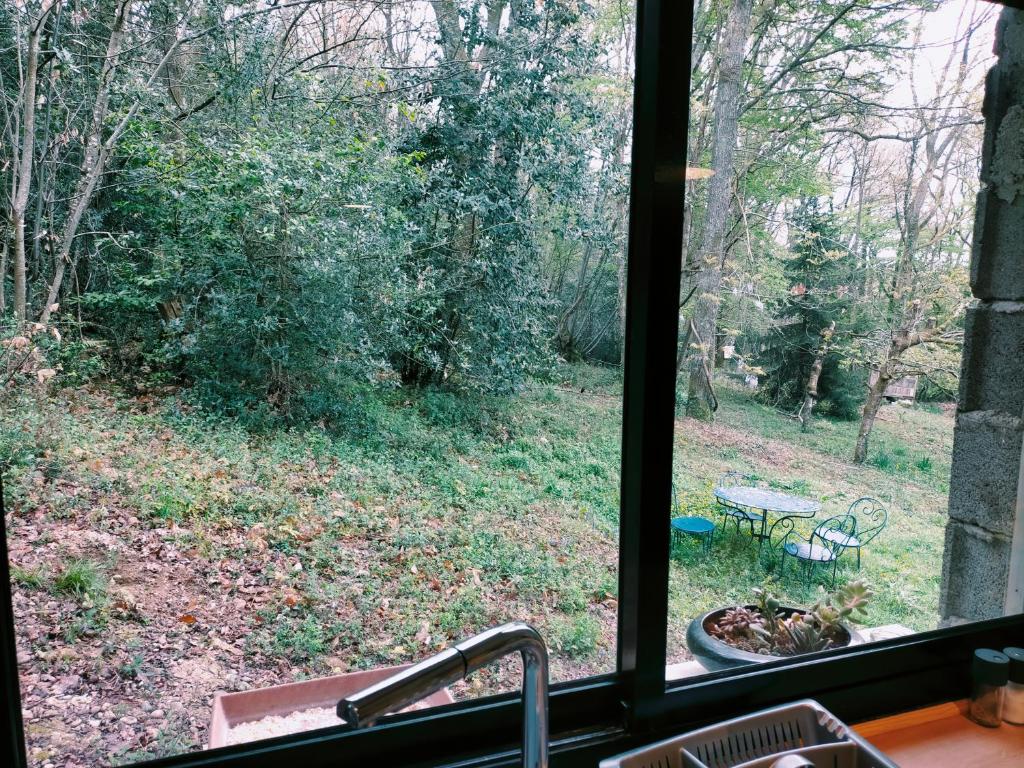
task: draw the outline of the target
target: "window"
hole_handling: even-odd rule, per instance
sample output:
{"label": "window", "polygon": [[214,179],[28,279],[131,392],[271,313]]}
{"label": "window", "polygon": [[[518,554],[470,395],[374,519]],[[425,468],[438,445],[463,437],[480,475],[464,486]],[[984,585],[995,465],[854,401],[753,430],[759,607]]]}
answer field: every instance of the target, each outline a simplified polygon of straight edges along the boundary
{"label": "window", "polygon": [[[996,619],[907,639],[896,638],[875,646],[803,657],[797,665],[783,661],[732,674],[723,673],[665,686],[669,613],[670,532],[664,510],[670,509],[679,291],[679,265],[686,159],[680,136],[685,134],[687,110],[679,96],[686,81],[687,46],[678,43],[690,37],[690,9],[651,0],[638,7],[637,74],[632,150],[625,362],[622,404],[622,510],[619,535],[617,662],[612,674],[557,685],[550,702],[557,765],[589,764],[632,743],[757,706],[813,694],[849,721],[878,712],[879,700],[893,710],[957,695],[965,675],[963,659],[972,646],[1007,644],[1023,628],[1019,617]],[[280,765],[285,759],[318,766],[338,763],[433,764],[480,757],[477,764],[513,764],[518,729],[516,696],[506,694],[482,701],[466,700],[443,710],[404,714],[374,730],[347,732],[338,729],[205,753],[161,758],[154,765]],[[23,722],[15,690],[17,665],[12,608],[5,592],[2,648],[6,684],[4,741],[16,765],[24,763],[22,733],[33,725]],[[994,394],[979,379],[973,402],[975,410],[992,410]],[[988,555],[981,561],[998,565],[998,558]]]}
{"label": "window", "polygon": [[[859,8],[789,7],[767,24],[763,8],[738,1],[723,15],[712,5],[697,5],[688,150],[693,179],[688,184],[679,389],[685,419],[677,420],[674,477],[674,554],[670,575],[669,680],[790,655],[927,631],[952,621],[1003,615],[1002,595],[982,608],[976,574],[969,573],[961,548],[978,542],[964,531],[964,507],[978,504],[967,459],[971,416],[955,417],[965,319],[985,315],[985,307],[969,312],[971,243],[985,131],[979,121],[986,74],[996,60],[992,45],[1000,9],[987,3],[953,2],[930,8],[864,6]],[[1013,520],[1013,508],[996,511],[995,531]],[[809,610],[810,622],[785,619],[794,609]]]}
{"label": "window", "polygon": [[[291,5],[242,3],[220,12],[119,2],[81,12],[61,4],[10,8],[6,115],[24,140],[1,150],[17,192],[9,202],[35,256],[19,244],[2,281],[4,410],[15,415],[1,438],[11,518],[7,527],[29,759],[84,764],[133,762],[340,725],[332,700],[505,620],[527,620],[547,638],[553,683],[613,673],[616,664],[621,391],[634,33],[632,6],[593,8],[575,3],[345,2],[314,0]],[[429,702],[435,706],[515,690],[521,674],[511,659],[458,682]],[[266,690],[286,684],[296,711],[281,712]],[[50,227],[76,253],[51,252]],[[102,154],[81,164],[92,140],[106,143]],[[26,171],[14,161],[40,156]]]}

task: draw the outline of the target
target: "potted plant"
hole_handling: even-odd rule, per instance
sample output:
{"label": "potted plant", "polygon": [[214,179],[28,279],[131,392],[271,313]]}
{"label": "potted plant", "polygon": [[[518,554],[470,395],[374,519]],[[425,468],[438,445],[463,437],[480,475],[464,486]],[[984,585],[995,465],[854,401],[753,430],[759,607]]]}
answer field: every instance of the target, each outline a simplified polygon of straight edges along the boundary
{"label": "potted plant", "polygon": [[763,663],[786,657],[847,646],[861,641],[859,636],[847,623],[856,614],[863,614],[873,594],[862,580],[854,580],[838,588],[808,609],[802,609],[782,606],[776,596],[766,589],[754,589],[755,604],[715,609],[693,620],[687,629],[687,645],[694,657],[708,670],[717,670],[754,663]]}

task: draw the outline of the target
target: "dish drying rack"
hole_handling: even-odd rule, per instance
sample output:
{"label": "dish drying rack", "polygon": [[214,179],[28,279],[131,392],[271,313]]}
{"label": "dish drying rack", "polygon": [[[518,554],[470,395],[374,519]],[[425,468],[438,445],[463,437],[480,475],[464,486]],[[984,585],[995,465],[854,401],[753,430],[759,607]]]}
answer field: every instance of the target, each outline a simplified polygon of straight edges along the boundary
{"label": "dish drying rack", "polygon": [[717,724],[625,753],[602,761],[599,768],[770,768],[788,756],[801,757],[803,761],[785,761],[791,765],[812,765],[816,768],[899,768],[815,700],[803,700],[795,703],[764,710]]}

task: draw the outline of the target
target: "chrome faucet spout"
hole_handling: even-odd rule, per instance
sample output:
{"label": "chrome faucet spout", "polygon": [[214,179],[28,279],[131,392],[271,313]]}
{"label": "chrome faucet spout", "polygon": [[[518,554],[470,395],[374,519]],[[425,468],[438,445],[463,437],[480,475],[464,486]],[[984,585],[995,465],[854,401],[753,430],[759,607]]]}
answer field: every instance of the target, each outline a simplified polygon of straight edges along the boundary
{"label": "chrome faucet spout", "polygon": [[538,631],[524,622],[512,622],[485,631],[427,659],[339,702],[337,706],[338,715],[355,728],[372,725],[383,715],[400,710],[461,679],[473,672],[513,652],[520,652],[523,662],[523,768],[548,768],[548,660],[546,647]]}

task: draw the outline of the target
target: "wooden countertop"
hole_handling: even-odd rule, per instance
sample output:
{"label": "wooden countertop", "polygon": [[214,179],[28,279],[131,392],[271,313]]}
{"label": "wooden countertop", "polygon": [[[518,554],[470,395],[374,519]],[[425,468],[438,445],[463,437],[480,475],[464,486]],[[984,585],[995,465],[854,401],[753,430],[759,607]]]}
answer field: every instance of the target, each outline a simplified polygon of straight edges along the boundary
{"label": "wooden countertop", "polygon": [[855,730],[903,768],[1019,768],[1024,765],[1024,726],[1005,724],[997,728],[987,728],[977,725],[966,717],[966,702],[952,702],[855,725]]}

